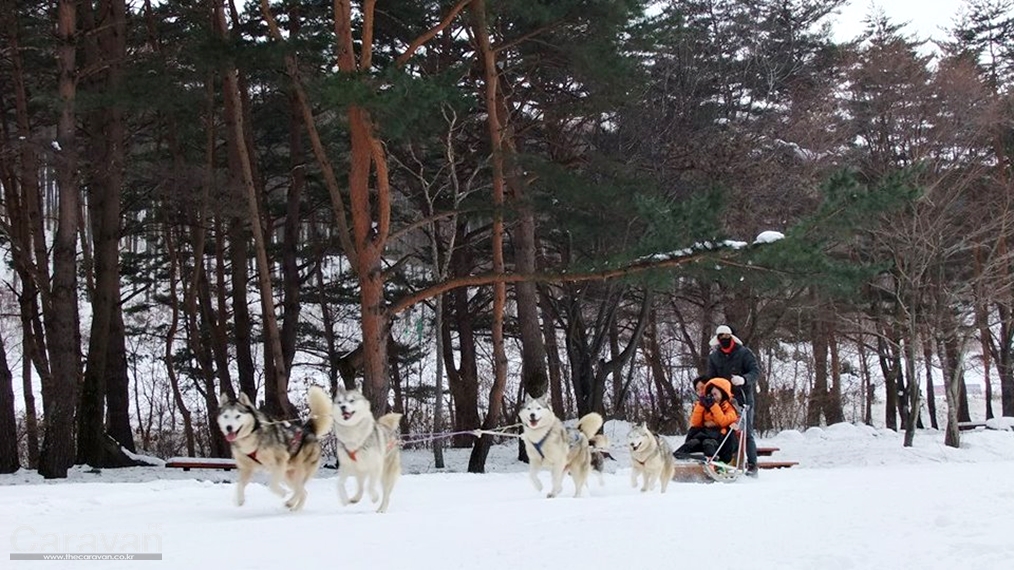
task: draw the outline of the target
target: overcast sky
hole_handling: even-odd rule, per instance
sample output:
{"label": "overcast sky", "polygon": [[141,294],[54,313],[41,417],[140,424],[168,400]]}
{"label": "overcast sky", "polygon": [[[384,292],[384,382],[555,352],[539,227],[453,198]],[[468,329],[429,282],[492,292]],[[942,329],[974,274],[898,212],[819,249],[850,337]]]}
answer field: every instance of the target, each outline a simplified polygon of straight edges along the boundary
{"label": "overcast sky", "polygon": [[965,4],[964,0],[851,0],[841,11],[834,26],[836,38],[841,41],[852,39],[864,30],[863,19],[876,8],[881,8],[896,24],[908,23],[904,31],[921,39],[933,38],[938,40],[946,38],[946,33],[941,28],[951,28],[955,17]]}

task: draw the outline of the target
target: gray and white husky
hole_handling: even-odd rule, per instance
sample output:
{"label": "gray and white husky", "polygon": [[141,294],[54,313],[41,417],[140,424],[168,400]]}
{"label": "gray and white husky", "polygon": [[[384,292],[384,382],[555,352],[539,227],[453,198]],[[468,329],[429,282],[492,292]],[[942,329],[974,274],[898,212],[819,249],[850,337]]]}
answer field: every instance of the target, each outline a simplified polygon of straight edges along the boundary
{"label": "gray and white husky", "polygon": [[645,423],[632,428],[628,434],[627,440],[630,451],[632,467],[631,476],[631,487],[637,487],[639,477],[643,477],[642,492],[652,491],[657,480],[661,482],[661,493],[665,493],[669,482],[674,477],[675,463],[671,447],[664,438],[653,433],[649,429]]}
{"label": "gray and white husky", "polygon": [[577,421],[577,429],[566,428],[541,398],[528,397],[519,413],[523,428],[522,436],[529,460],[529,476],[536,490],[541,491],[543,487],[538,475],[543,466],[552,472],[552,488],[546,497],[556,497],[562,490],[562,480],[565,472],[569,471],[575,485],[575,497],[579,497],[591,470],[593,445],[606,440],[595,435],[604,422],[598,413],[588,413]]}
{"label": "gray and white husky", "polygon": [[223,394],[222,401],[227,402],[220,407],[217,419],[218,426],[229,443],[239,474],[236,485],[235,500],[237,506],[243,506],[245,499],[245,488],[256,470],[262,469],[270,473],[270,490],[283,498],[287,491],[281,486],[284,481],[293,493],[284,505],[295,512],[303,507],[307,498],[306,484],[318,470],[321,453],[320,438],[329,432],[332,426],[331,407],[327,394],[319,387],[311,386],[308,393],[310,416],[303,425],[299,425],[284,421],[272,421],[254,405],[244,393],[236,401]]}
{"label": "gray and white husky", "polygon": [[[365,488],[369,491],[371,502],[382,501],[376,512],[381,513],[387,510],[391,493],[401,471],[400,442],[398,427],[402,414],[390,413],[374,419],[369,402],[358,390],[339,390],[333,401],[334,430],[337,441],[339,472],[338,491],[342,506],[361,501]],[[355,494],[350,498],[346,489],[346,480],[351,476],[355,477],[357,486]],[[378,496],[377,484],[381,486],[382,498]]]}

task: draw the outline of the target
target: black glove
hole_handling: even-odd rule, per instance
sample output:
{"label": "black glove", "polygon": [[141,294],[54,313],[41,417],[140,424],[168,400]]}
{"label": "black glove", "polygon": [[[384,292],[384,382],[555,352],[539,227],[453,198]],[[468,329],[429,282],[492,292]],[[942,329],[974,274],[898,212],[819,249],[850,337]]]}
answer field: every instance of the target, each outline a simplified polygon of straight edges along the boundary
{"label": "black glove", "polygon": [[706,409],[710,409],[715,403],[715,398],[711,394],[707,394],[699,399],[701,403]]}

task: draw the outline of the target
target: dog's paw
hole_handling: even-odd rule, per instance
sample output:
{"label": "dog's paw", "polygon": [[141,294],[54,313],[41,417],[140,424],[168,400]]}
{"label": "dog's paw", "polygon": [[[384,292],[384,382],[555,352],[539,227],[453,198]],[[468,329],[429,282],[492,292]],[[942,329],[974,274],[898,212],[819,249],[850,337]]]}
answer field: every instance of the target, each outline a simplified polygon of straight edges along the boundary
{"label": "dog's paw", "polygon": [[280,486],[276,485],[271,485],[269,488],[272,493],[280,497],[285,497],[287,493],[285,489]]}
{"label": "dog's paw", "polygon": [[237,494],[234,499],[234,502],[235,506],[240,507],[244,505],[245,501],[245,497],[241,494]]}

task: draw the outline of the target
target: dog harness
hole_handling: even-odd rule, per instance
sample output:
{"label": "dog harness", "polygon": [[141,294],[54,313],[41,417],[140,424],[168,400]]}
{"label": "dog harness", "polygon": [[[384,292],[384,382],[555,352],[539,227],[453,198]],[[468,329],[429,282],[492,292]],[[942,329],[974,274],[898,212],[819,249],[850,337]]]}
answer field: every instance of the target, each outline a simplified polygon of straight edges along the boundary
{"label": "dog harness", "polygon": [[[362,445],[355,449],[351,450],[342,442],[338,440],[339,444],[353,462],[357,461],[356,455],[359,450],[363,449]],[[390,434],[388,434],[388,438],[385,453],[390,452],[395,446],[397,442],[395,438]]]}
{"label": "dog harness", "polygon": [[551,434],[552,430],[551,429],[537,442],[533,442],[532,444],[535,449],[539,454],[542,459],[545,459],[545,456],[542,450],[543,445]]}
{"label": "dog harness", "polygon": [[[282,426],[289,436],[289,443],[287,449],[290,457],[295,456],[301,449],[308,431],[307,426],[296,426],[285,421]],[[257,452],[259,448],[255,448],[252,452],[245,454],[248,458],[259,464],[263,464],[257,457]],[[251,433],[258,431],[261,425],[255,414],[254,419],[255,421]]]}

